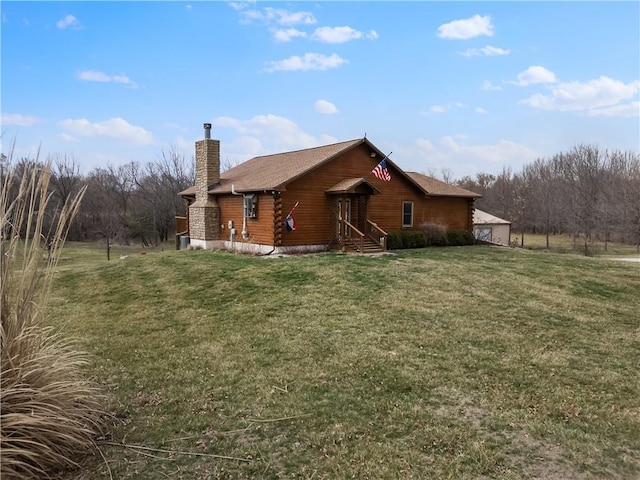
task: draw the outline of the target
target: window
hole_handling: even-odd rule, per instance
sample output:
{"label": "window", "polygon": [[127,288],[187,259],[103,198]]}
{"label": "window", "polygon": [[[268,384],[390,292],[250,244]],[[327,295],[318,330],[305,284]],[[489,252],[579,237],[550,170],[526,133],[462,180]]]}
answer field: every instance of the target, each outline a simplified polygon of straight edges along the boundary
{"label": "window", "polygon": [[403,204],[403,212],[402,227],[413,227],[413,202],[409,201],[405,201]]}
{"label": "window", "polygon": [[258,199],[257,194],[245,194],[243,198],[244,200],[244,218],[257,218],[257,207]]}

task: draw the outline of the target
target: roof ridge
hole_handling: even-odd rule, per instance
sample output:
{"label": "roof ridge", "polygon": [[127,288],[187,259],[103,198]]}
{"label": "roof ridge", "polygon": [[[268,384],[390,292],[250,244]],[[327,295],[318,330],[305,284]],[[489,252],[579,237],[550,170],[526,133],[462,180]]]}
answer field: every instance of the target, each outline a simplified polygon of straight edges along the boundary
{"label": "roof ridge", "polygon": [[326,148],[332,147],[337,145],[353,143],[357,141],[361,141],[364,139],[358,138],[354,139],[340,142],[335,142],[331,144],[318,145],[318,146],[306,148],[295,150],[286,151],[256,156],[251,159],[256,159],[266,157],[270,157],[282,155],[290,155],[288,154],[303,152],[317,149]]}

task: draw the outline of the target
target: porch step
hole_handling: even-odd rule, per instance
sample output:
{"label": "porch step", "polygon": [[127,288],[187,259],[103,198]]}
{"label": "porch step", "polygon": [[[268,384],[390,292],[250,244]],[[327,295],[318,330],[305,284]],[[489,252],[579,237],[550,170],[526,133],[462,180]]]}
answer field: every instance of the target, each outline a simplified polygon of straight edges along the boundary
{"label": "porch step", "polygon": [[376,253],[384,251],[382,247],[378,243],[368,238],[364,238],[362,245],[362,252],[360,252],[360,242],[357,240],[345,240],[344,245],[346,250],[359,253]]}

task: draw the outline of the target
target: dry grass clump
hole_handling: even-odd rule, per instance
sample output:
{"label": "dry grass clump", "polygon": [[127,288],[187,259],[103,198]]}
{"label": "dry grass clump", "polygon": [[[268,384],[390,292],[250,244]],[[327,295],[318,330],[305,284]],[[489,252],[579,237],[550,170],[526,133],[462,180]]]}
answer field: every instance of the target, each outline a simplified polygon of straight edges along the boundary
{"label": "dry grass clump", "polygon": [[71,221],[77,212],[83,191],[61,209],[51,209],[49,190],[50,168],[34,162],[17,168],[13,166],[2,172],[2,195],[0,199],[0,263],[1,364],[0,395],[0,478],[46,478],[75,465],[79,456],[95,447],[94,439],[101,430],[101,398],[96,388],[84,379],[81,367],[86,361],[85,355],[77,351],[55,331],[45,325],[47,302],[56,264]]}

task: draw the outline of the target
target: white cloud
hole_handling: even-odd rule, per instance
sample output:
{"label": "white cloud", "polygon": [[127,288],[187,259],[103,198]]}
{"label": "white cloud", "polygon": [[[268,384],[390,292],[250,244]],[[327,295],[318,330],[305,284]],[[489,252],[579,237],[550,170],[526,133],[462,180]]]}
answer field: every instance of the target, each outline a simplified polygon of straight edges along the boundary
{"label": "white cloud", "polygon": [[277,71],[295,71],[300,70],[304,71],[313,70],[325,70],[338,67],[349,62],[335,53],[329,56],[316,53],[305,53],[302,57],[298,56],[294,56],[278,61],[267,62],[264,71],[269,73]]}
{"label": "white cloud", "polygon": [[511,82],[520,86],[527,86],[532,84],[541,83],[554,83],[557,81],[554,73],[545,68],[541,66],[531,66],[526,70],[518,75],[518,79],[517,82]]}
{"label": "white cloud", "polygon": [[190,141],[187,141],[184,137],[180,136],[176,136],[173,143],[181,150],[190,151],[194,148],[194,142]]}
{"label": "white cloud", "polygon": [[92,123],[82,117],[81,119],[69,119],[59,122],[59,126],[64,130],[80,136],[103,136],[126,142],[131,144],[144,145],[148,145],[154,143],[153,135],[142,127],[136,126],[130,124],[122,118],[113,118],[102,122]]}
{"label": "white cloud", "polygon": [[292,38],[297,37],[306,37],[307,35],[306,33],[297,29],[293,28],[286,29],[279,29],[273,30],[273,34],[276,41],[283,43],[289,42]]}
{"label": "white cloud", "polygon": [[494,85],[490,81],[486,80],[485,80],[482,88],[485,90],[502,90],[502,87]]}
{"label": "white cloud", "polygon": [[225,150],[229,154],[224,154],[225,158],[233,158],[232,163],[234,164],[239,163],[236,161],[243,161],[267,153],[267,151],[260,140],[258,138],[250,136],[241,136],[236,138],[227,144],[224,145]]}
{"label": "white cloud", "polygon": [[72,28],[76,28],[76,29],[80,27],[80,23],[77,19],[77,18],[72,15],[68,14],[70,15],[67,15],[61,19],[56,23],[57,28],[61,29]]}
{"label": "white cloud", "polygon": [[212,120],[212,124],[219,128],[233,128],[241,137],[232,143],[226,151],[231,155],[235,155],[246,158],[269,153],[288,151],[312,147],[327,143],[333,143],[336,139],[324,135],[317,138],[301,130],[297,124],[288,118],[271,114],[259,115],[247,120],[242,120],[230,117],[217,117]]}
{"label": "white cloud", "polygon": [[70,142],[78,142],[79,140],[75,137],[67,133],[63,132],[58,136],[62,139],[62,140]]}
{"label": "white cloud", "polygon": [[190,11],[192,10],[192,6],[191,4],[187,4],[186,7],[187,10]]}
{"label": "white cloud", "polygon": [[460,54],[466,57],[479,56],[497,56],[508,55],[510,52],[510,50],[491,46],[488,45],[482,48],[472,48],[465,51]]}
{"label": "white cloud", "polygon": [[480,107],[476,107],[474,110],[476,113],[481,114],[486,114],[488,113],[485,109]]}
{"label": "white cloud", "polygon": [[267,7],[262,10],[257,10],[241,9],[240,13],[245,21],[258,21],[266,23],[276,23],[280,25],[292,25],[301,24],[308,25],[315,24],[317,20],[312,13],[303,11],[293,12],[288,10],[269,7]]}
{"label": "white cloud", "polygon": [[628,104],[618,105],[615,106],[602,108],[589,110],[587,114],[588,116],[627,117],[636,116],[640,116],[640,102],[636,101]]}
{"label": "white cloud", "polygon": [[[627,84],[602,75],[600,78],[584,83],[575,81],[560,83],[551,87],[548,95],[537,93],[519,103],[549,111],[555,110],[560,111],[587,111],[590,116],[600,115],[613,116],[617,113],[621,116],[629,116],[629,112],[633,110],[633,104],[626,105],[620,105],[623,101],[634,98],[640,90],[640,81],[636,80]],[[605,107],[608,109],[601,112],[596,111]]]}
{"label": "white cloud", "polygon": [[163,124],[164,127],[170,129],[182,131],[187,131],[187,128],[177,123],[171,122],[167,122]]}
{"label": "white cloud", "polygon": [[464,40],[484,35],[485,36],[493,36],[493,27],[490,16],[484,16],[476,15],[467,19],[456,20],[438,27],[438,37],[445,39],[453,39]]}
{"label": "white cloud", "polygon": [[434,139],[423,137],[419,138],[410,144],[392,145],[395,159],[406,171],[431,172],[446,172],[451,179],[459,179],[466,175],[474,176],[478,172],[494,173],[500,171],[503,167],[510,166],[515,170],[532,161],[542,156],[540,152],[521,144],[505,139],[497,140],[480,144],[474,144],[463,134],[453,134]]}
{"label": "white cloud", "polygon": [[278,13],[278,23],[284,25],[307,24],[305,25],[315,24],[316,20],[313,14],[309,12],[289,12],[281,9]]}
{"label": "white cloud", "polygon": [[328,145],[332,144],[337,143],[341,140],[331,135],[325,134],[321,134],[323,135],[320,135],[319,145]]}
{"label": "white cloud", "polygon": [[424,139],[419,139],[416,141],[416,145],[419,149],[427,151],[432,151],[434,148],[432,142],[428,140]]}
{"label": "white cloud", "polygon": [[338,113],[337,107],[332,103],[325,100],[320,99],[315,102],[314,107],[316,112],[324,114],[333,114]]}
{"label": "white cloud", "polygon": [[453,109],[462,109],[467,107],[467,105],[461,102],[455,102],[454,104],[440,105],[434,105],[430,107],[427,111],[419,112],[423,115],[437,114],[441,114]]}
{"label": "white cloud", "polygon": [[38,118],[32,116],[17,114],[1,113],[1,122],[3,126],[32,126],[38,122]]}
{"label": "white cloud", "polygon": [[131,87],[135,89],[138,85],[127,76],[122,74],[120,75],[108,75],[102,72],[93,70],[80,71],[76,76],[77,79],[85,81],[106,82],[120,83]]}
{"label": "white cloud", "polygon": [[500,140],[497,144],[481,145],[465,145],[457,140],[461,137],[445,136],[439,142],[444,152],[453,155],[458,158],[465,156],[469,160],[480,164],[487,163],[492,165],[516,163],[521,163],[525,160],[534,160],[539,154],[529,147],[506,140]]}
{"label": "white cloud", "polygon": [[239,11],[244,9],[248,7],[250,4],[246,2],[229,2],[228,5],[232,7],[234,10]]}
{"label": "white cloud", "polygon": [[379,37],[376,31],[372,30],[369,32],[364,32],[356,30],[348,26],[342,26],[338,27],[320,27],[315,30],[311,37],[311,39],[326,43],[345,43],[352,40],[367,38],[365,39],[376,39]]}

